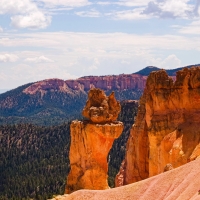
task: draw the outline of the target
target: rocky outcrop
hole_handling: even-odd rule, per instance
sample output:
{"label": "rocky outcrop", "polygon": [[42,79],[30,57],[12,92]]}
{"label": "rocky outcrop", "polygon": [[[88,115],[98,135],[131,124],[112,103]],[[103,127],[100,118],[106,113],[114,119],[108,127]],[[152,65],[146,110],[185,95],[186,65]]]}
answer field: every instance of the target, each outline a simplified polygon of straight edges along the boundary
{"label": "rocky outcrop", "polygon": [[128,184],[159,174],[166,170],[166,166],[170,163],[173,168],[176,168],[199,157],[200,157],[200,75],[200,68],[184,69],[177,72],[176,81],[173,82],[172,78],[168,77],[167,73],[163,70],[157,72],[153,72],[149,75],[144,93],[140,100],[138,113],[135,124],[132,127],[130,136],[128,141],[124,169],[122,172],[124,184]]}
{"label": "rocky outcrop", "polygon": [[33,84],[23,90],[24,93],[34,95],[32,94],[37,94],[35,93],[40,92],[41,94],[45,94],[46,92],[51,90],[54,91],[68,92],[69,92],[69,88],[67,84],[66,84],[64,80],[58,79],[45,79],[47,80],[40,81]]}
{"label": "rocky outcrop", "polygon": [[115,99],[114,92],[113,92],[107,97],[103,90],[97,89],[91,89],[88,94],[88,99],[84,108],[82,112],[83,116],[91,120],[92,122],[97,123],[104,123],[114,121],[117,119],[121,109],[120,103]]}
{"label": "rocky outcrop", "polygon": [[144,89],[144,88],[146,81],[147,76],[142,76],[138,74],[120,74],[122,75],[117,75],[99,76],[88,76],[77,79],[77,82],[81,83],[83,85],[85,90],[88,90],[94,87],[96,88],[100,88],[104,90],[111,90],[122,89],[120,90],[127,89]]}
{"label": "rocky outcrop", "polygon": [[109,188],[107,180],[108,176],[107,174],[108,170],[107,156],[110,150],[115,139],[119,137],[123,130],[123,123],[121,122],[115,121],[115,117],[114,106],[116,106],[116,113],[119,113],[120,109],[120,105],[116,100],[113,93],[108,97],[106,97],[105,93],[98,89],[92,89],[88,95],[88,100],[84,109],[83,110],[83,114],[90,120],[86,121],[73,121],[70,127],[71,141],[69,157],[70,159],[70,165],[71,169],[67,178],[67,181],[65,193],[70,193],[80,189],[107,189]]}
{"label": "rocky outcrop", "polygon": [[92,76],[82,77],[75,80],[70,80],[52,79],[48,79],[34,83],[25,89],[24,90],[23,92],[27,94],[36,94],[34,93],[39,92],[43,93],[47,90],[59,91],[64,92],[69,92],[70,94],[70,90],[79,90],[88,91],[93,88],[99,88],[105,90],[118,90],[131,89],[135,90],[140,89],[138,90],[143,90],[146,82],[146,76],[144,76],[137,74],[123,74],[119,75],[97,76]]}

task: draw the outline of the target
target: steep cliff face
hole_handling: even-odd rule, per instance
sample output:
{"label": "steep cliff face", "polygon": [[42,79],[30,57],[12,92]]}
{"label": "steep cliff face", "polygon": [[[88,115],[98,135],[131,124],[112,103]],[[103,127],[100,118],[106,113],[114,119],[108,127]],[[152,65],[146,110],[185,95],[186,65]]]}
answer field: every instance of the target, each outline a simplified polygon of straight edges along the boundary
{"label": "steep cliff face", "polygon": [[79,78],[75,80],[64,80],[66,81],[59,79],[48,79],[41,81],[35,83],[26,88],[23,92],[27,94],[34,94],[37,92],[45,93],[45,91],[49,90],[65,92],[66,93],[70,93],[70,90],[82,90],[87,91],[91,89],[92,88],[100,88],[104,90],[111,90],[138,89],[143,90],[145,86],[147,76],[143,76],[138,74],[120,74],[122,75],[94,76],[90,76]]}
{"label": "steep cliff face", "polygon": [[67,179],[66,193],[70,193],[77,190],[82,189],[107,189],[109,188],[107,180],[108,176],[107,174],[108,170],[107,156],[112,146],[114,140],[119,137],[122,132],[123,128],[123,124],[120,122],[105,124],[94,124],[89,122],[73,121],[70,128],[71,136],[70,154],[69,155],[70,161],[70,165],[71,169]]}
{"label": "steep cliff face", "polygon": [[153,72],[149,75],[144,93],[140,100],[137,118],[135,123],[132,128],[130,136],[127,145],[127,149],[124,167],[122,171],[123,179],[123,184],[127,184],[141,180],[158,174],[166,170],[166,167],[170,165],[172,168],[176,168],[190,161],[200,157],[200,75],[200,68],[184,69],[177,72],[176,81],[173,82],[172,78],[168,77],[167,73],[163,70],[157,72]]}
{"label": "steep cliff face", "polygon": [[108,164],[107,160],[108,154],[110,150],[115,139],[119,137],[123,130],[123,123],[121,122],[115,121],[120,111],[121,107],[119,103],[115,98],[114,93],[112,93],[108,98],[103,91],[99,89],[91,89],[88,94],[88,99],[86,105],[83,110],[83,115],[89,119],[86,121],[73,121],[70,127],[71,141],[69,157],[70,159],[70,165],[71,169],[67,179],[66,189],[65,193],[70,193],[80,189],[109,189],[107,178],[108,180]]}
{"label": "steep cliff face", "polygon": [[[143,76],[138,74],[122,74],[120,75],[101,76],[90,76],[84,77],[77,79],[77,82],[83,85],[85,90],[88,90],[94,87],[96,88],[100,88],[104,90],[109,90],[122,89],[120,90],[127,89],[141,89],[143,90],[145,86],[147,76]],[[69,81],[65,82],[68,83],[68,82]]]}

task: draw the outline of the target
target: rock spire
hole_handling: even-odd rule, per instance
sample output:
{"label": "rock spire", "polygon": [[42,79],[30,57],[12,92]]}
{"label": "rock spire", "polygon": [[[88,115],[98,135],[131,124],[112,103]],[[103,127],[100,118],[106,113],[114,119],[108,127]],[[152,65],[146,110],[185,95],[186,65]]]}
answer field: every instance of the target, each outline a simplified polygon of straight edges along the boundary
{"label": "rock spire", "polygon": [[69,194],[70,193],[80,189],[107,189],[109,188],[107,180],[108,174],[107,176],[108,168],[107,157],[110,150],[115,139],[119,137],[123,130],[123,123],[116,120],[121,108],[119,102],[115,98],[113,92],[108,98],[102,90],[98,89],[90,89],[88,96],[88,100],[84,109],[82,113],[89,120],[81,121],[76,120],[72,122],[70,128],[71,140],[70,151],[69,156],[71,169],[67,178],[66,188],[65,193]]}

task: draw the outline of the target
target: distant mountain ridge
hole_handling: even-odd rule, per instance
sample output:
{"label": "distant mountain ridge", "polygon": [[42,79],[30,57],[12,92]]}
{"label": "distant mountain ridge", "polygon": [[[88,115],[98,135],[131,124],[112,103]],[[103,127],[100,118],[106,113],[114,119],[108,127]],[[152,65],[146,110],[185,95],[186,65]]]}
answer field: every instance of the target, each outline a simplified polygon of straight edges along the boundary
{"label": "distant mountain ridge", "polygon": [[[159,68],[154,66],[147,66],[147,67],[139,71],[134,73],[134,74],[138,74],[143,76],[147,76],[153,71],[158,71],[162,69],[163,68]],[[194,64],[196,65],[191,65],[183,67],[181,67],[174,69],[165,69],[165,70],[169,76],[176,76],[176,72],[180,70],[181,70],[186,67],[188,68],[200,66],[200,64]]]}
{"label": "distant mountain ridge", "polygon": [[4,93],[10,89],[0,89],[0,94]]}
{"label": "distant mountain ridge", "polygon": [[[48,79],[24,85],[10,91],[0,94],[0,124],[26,123],[30,123],[44,125],[53,125],[60,124],[66,121],[78,118],[81,118],[81,110],[82,110],[87,98],[87,94],[90,89],[96,87],[104,90],[108,96],[114,90],[116,98],[120,101],[127,100],[138,100],[142,94],[145,86],[147,77],[150,72],[159,70],[159,68],[153,67],[147,67],[133,74],[108,75],[106,76],[86,76],[73,80]],[[168,70],[166,71],[174,76],[174,73],[180,69]]]}

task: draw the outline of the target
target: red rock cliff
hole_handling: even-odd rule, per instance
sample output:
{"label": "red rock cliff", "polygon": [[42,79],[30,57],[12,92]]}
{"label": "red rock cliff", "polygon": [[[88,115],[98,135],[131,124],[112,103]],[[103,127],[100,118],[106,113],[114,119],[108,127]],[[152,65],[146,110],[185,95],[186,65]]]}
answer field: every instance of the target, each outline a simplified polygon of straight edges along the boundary
{"label": "red rock cliff", "polygon": [[123,181],[123,185],[132,183],[161,173],[166,170],[166,166],[169,165],[174,168],[176,168],[193,160],[200,156],[200,68],[185,69],[177,72],[176,80],[175,82],[168,76],[164,70],[153,72],[149,75],[143,95],[140,100],[140,104],[136,121],[131,130],[131,133],[128,141],[125,161],[121,176],[120,176]]}
{"label": "red rock cliff", "polygon": [[64,80],[66,81],[59,79],[48,79],[34,83],[23,91],[24,93],[29,94],[34,94],[37,92],[45,93],[46,90],[55,90],[67,93],[70,93],[71,90],[82,90],[87,91],[91,89],[92,88],[99,88],[105,90],[115,90],[120,89],[118,90],[131,89],[138,89],[143,90],[146,82],[146,76],[142,76],[138,74],[121,74],[121,75],[99,76],[90,76],[84,77],[74,80]]}

